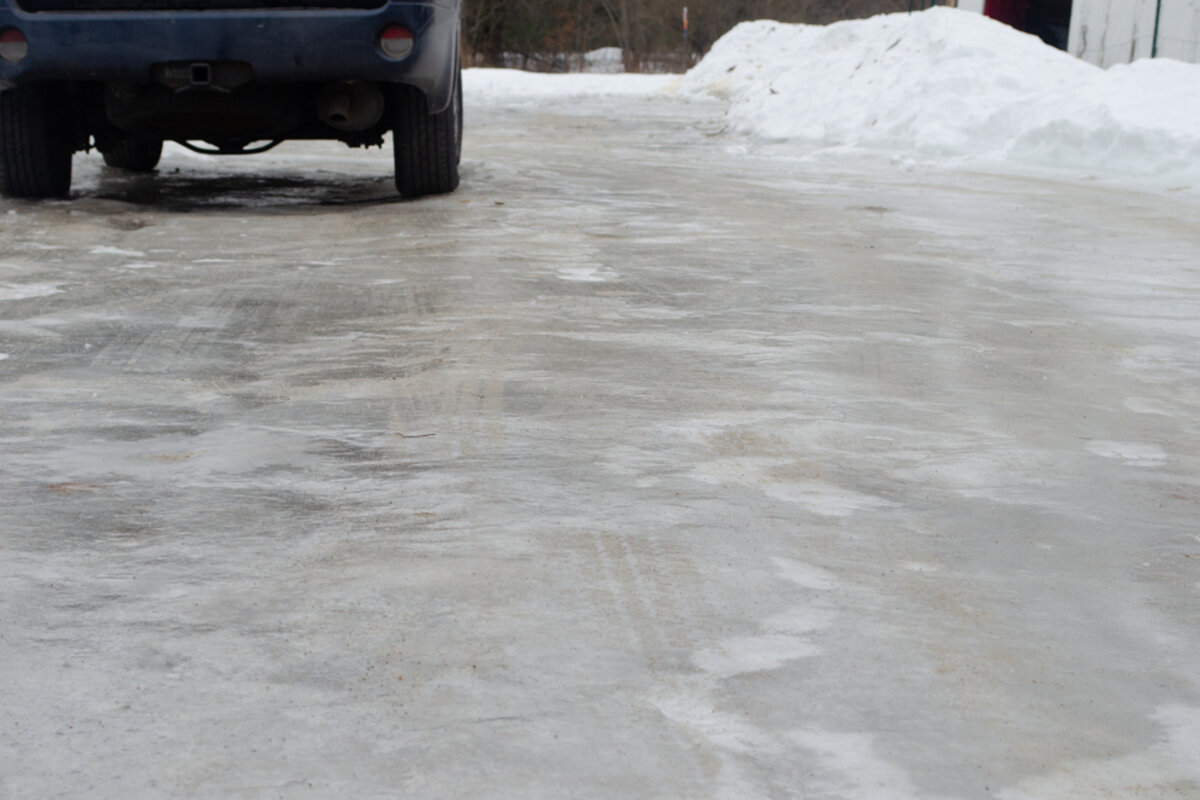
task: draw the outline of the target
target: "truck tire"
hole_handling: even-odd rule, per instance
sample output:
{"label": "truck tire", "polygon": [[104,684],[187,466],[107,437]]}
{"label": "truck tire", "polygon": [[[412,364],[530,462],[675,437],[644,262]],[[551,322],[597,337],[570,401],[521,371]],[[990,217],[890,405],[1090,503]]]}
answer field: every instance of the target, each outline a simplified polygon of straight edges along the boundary
{"label": "truck tire", "polygon": [[110,145],[106,150],[102,151],[103,158],[107,166],[135,172],[147,172],[153,170],[157,165],[160,159],[163,145],[161,141],[122,140]]}
{"label": "truck tire", "polygon": [[456,67],[454,92],[450,106],[443,112],[436,114],[429,113],[425,94],[410,86],[397,86],[393,141],[396,187],[400,194],[409,198],[452,192],[458,187],[462,132],[462,98],[461,69]]}
{"label": "truck tire", "polygon": [[56,102],[48,87],[30,85],[0,92],[0,194],[12,197],[31,198],[63,197],[70,188],[73,147],[69,123],[62,111],[66,101]]}

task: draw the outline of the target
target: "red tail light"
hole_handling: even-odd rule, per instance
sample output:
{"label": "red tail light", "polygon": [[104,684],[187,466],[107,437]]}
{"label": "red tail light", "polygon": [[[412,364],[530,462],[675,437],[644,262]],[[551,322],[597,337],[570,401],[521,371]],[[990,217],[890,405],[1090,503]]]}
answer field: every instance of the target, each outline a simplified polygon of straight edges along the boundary
{"label": "red tail light", "polygon": [[9,27],[0,31],[0,58],[11,63],[16,63],[25,58],[28,53],[28,43],[24,35],[18,29]]}
{"label": "red tail light", "polygon": [[406,58],[412,51],[414,46],[413,35],[407,28],[397,25],[391,25],[382,31],[379,38],[379,47],[382,53],[388,58],[396,60]]}

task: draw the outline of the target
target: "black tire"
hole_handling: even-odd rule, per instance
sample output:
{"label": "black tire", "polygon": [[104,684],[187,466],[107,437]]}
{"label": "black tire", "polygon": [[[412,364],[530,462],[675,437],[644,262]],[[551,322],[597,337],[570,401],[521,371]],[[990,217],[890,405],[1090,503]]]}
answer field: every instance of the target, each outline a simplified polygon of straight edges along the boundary
{"label": "black tire", "polygon": [[50,88],[31,85],[0,92],[0,194],[11,197],[32,198],[63,197],[70,189],[73,146],[69,121],[63,112],[65,101],[56,103]]}
{"label": "black tire", "polygon": [[462,93],[461,68],[456,67],[454,92],[450,106],[438,115],[429,113],[425,94],[410,86],[397,86],[393,141],[396,187],[401,195],[412,198],[433,194],[450,193],[458,187],[462,134]]}
{"label": "black tire", "polygon": [[105,162],[108,166],[135,172],[147,172],[153,170],[157,165],[160,159],[163,145],[162,141],[149,141],[123,140],[110,145],[102,153]]}

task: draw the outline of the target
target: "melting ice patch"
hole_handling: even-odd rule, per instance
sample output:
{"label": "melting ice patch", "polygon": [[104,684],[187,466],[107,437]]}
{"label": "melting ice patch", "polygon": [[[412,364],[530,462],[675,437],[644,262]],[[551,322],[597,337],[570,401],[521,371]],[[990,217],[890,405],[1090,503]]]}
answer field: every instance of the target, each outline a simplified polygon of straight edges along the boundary
{"label": "melting ice patch", "polygon": [[836,577],[829,571],[819,567],[790,559],[776,556],[773,561],[780,572],[780,577],[809,589],[821,591],[829,591],[835,589],[838,584]]}
{"label": "melting ice patch", "polygon": [[827,517],[848,517],[861,510],[884,508],[894,505],[889,501],[819,481],[810,481],[803,484],[787,484],[779,483],[766,486],[764,490],[767,495],[776,499],[801,505],[814,514]]}
{"label": "melting ice patch", "polygon": [[1174,705],[1161,708],[1153,717],[1165,730],[1167,738],[1165,749],[1172,758],[1180,772],[1189,780],[1200,785],[1200,758],[1196,758],[1200,751],[1200,709],[1181,705]]}
{"label": "melting ice patch", "polygon": [[140,258],[145,257],[145,253],[141,251],[131,250],[107,246],[99,246],[92,249],[90,253],[94,255],[114,255]]}
{"label": "melting ice patch", "polygon": [[841,584],[833,573],[820,567],[784,557],[774,557],[772,561],[781,580],[792,584],[799,603],[762,621],[759,626],[763,634],[727,638],[695,654],[692,659],[701,672],[673,680],[673,689],[650,696],[650,701],[668,720],[686,730],[689,737],[701,740],[709,745],[720,766],[710,793],[714,800],[728,800],[767,796],[767,788],[745,769],[745,755],[773,756],[794,751],[796,743],[780,733],[759,727],[741,714],[720,710],[723,679],[742,673],[779,667],[791,660],[818,654],[819,648],[809,640],[813,633],[832,626],[835,612],[822,606],[825,593],[837,589]]}
{"label": "melting ice patch", "polygon": [[1056,765],[1045,774],[1023,781],[1017,786],[1003,790],[997,795],[1003,800],[1041,800],[1045,798],[1097,798],[1101,797],[1142,798],[1174,798],[1194,795],[1183,793],[1200,787],[1200,760],[1195,755],[1200,752],[1200,708],[1173,705],[1161,708],[1151,716],[1163,729],[1163,738],[1145,749],[1105,759],[1066,762]]}
{"label": "melting ice patch", "polygon": [[792,459],[761,457],[743,457],[713,460],[699,465],[693,472],[694,477],[706,483],[719,485],[736,484],[754,488],[775,499],[799,505],[820,516],[838,518],[850,516],[859,511],[893,506],[890,501],[844,488],[820,479],[805,476]]}
{"label": "melting ice patch", "polygon": [[[762,634],[727,638],[693,655],[693,663],[702,670],[718,678],[727,678],[742,674],[776,669],[792,661],[817,655],[822,651],[810,638],[814,634],[830,627],[834,618],[834,612],[807,602],[770,616],[760,623]],[[774,562],[780,571],[780,577],[809,590],[825,592],[833,590],[839,584],[831,574],[821,568],[784,558],[775,558]]]}
{"label": "melting ice patch", "polygon": [[719,766],[712,774],[706,794],[714,800],[740,800],[766,796],[765,788],[747,768],[745,756],[752,754],[757,757],[776,756],[782,752],[784,745],[773,734],[754,725],[739,714],[720,711],[711,687],[707,686],[707,679],[678,680],[676,689],[651,696],[649,700],[662,714],[664,718],[685,731],[688,738],[704,742]]}
{"label": "melting ice patch", "polygon": [[62,291],[58,284],[44,283],[31,283],[29,284],[0,284],[0,301],[7,300],[17,300],[52,295]]}
{"label": "melting ice patch", "polygon": [[1126,409],[1134,413],[1150,415],[1159,415],[1168,416],[1172,414],[1172,410],[1163,405],[1163,404],[1147,398],[1131,396],[1125,398],[1123,402]]}
{"label": "melting ice patch", "polygon": [[558,277],[563,280],[578,282],[590,282],[599,283],[611,281],[620,277],[618,273],[605,267],[597,266],[578,266],[565,268],[558,270]]}
{"label": "melting ice patch", "polygon": [[653,704],[670,720],[691,729],[713,744],[737,753],[759,753],[764,754],[779,750],[779,745],[771,735],[734,715],[717,711],[707,692],[684,686],[680,691],[662,694],[652,699]]}
{"label": "melting ice patch", "polygon": [[302,491],[295,472],[308,473],[321,457],[310,452],[310,438],[302,432],[279,429],[228,427],[205,432],[196,436],[171,435],[126,442],[82,442],[58,449],[55,455],[57,468],[67,479],[78,482],[104,482],[117,477],[131,479],[159,478],[168,471],[179,481],[193,484],[232,483],[243,486],[247,474],[255,473],[255,480],[262,485],[272,476]]}
{"label": "melting ice patch", "polygon": [[816,755],[823,769],[813,777],[813,788],[821,788],[833,794],[865,800],[907,800],[925,796],[918,793],[907,772],[878,755],[874,745],[874,736],[864,733],[836,732],[817,729],[793,731],[789,736],[793,741]]}
{"label": "melting ice patch", "polygon": [[1167,454],[1160,446],[1152,444],[1094,440],[1087,443],[1087,449],[1092,453],[1101,457],[1122,460],[1126,465],[1144,467],[1153,467],[1163,464],[1167,459]]}
{"label": "melting ice patch", "polygon": [[728,678],[739,674],[772,670],[792,661],[819,654],[820,650],[816,645],[792,634],[779,633],[748,637],[735,637],[723,641],[714,649],[698,652],[693,659],[695,665],[706,672],[722,678]]}

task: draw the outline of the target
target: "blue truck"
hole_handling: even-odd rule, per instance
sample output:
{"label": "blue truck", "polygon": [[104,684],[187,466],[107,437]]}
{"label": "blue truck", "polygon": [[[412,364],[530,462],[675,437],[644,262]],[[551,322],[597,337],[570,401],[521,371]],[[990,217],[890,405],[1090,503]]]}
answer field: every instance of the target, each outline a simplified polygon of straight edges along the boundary
{"label": "blue truck", "polygon": [[111,168],[148,172],[157,166],[164,141],[176,141],[192,149],[217,155],[260,152],[288,139],[332,139],[353,147],[382,145],[391,131],[397,191],[408,197],[450,192],[458,186],[462,131],[462,92],[459,50],[460,0],[0,0],[0,193],[12,197],[60,197],[69,194],[73,153],[96,148]]}

